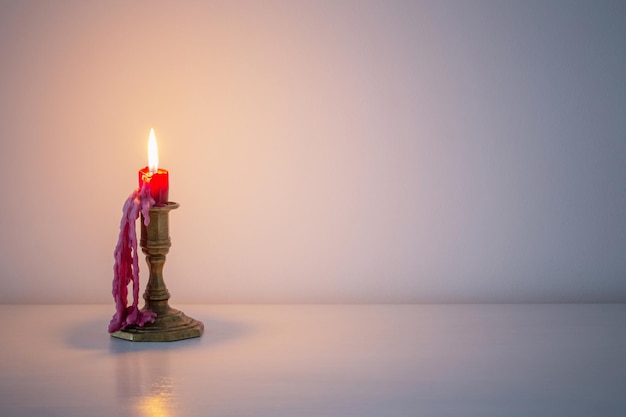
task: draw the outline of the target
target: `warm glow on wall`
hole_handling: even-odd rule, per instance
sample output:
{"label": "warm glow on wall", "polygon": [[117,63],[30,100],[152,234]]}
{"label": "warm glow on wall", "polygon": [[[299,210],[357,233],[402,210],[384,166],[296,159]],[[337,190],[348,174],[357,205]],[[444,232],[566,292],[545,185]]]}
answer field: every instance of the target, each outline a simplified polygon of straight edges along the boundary
{"label": "warm glow on wall", "polygon": [[[5,280],[0,302],[109,302],[110,244],[119,223],[120,199],[137,186],[136,169],[146,167],[146,137],[150,131],[152,189],[164,167],[172,172],[172,200],[182,203],[176,220],[175,250],[166,269],[178,302],[524,302],[623,301],[626,293],[626,233],[624,179],[626,175],[625,104],[624,2],[499,2],[497,8],[481,1],[295,1],[86,2],[60,1],[0,1],[0,168],[5,222],[0,242]],[[164,205],[170,198],[162,193],[157,202]],[[23,261],[36,254],[39,262]]]}

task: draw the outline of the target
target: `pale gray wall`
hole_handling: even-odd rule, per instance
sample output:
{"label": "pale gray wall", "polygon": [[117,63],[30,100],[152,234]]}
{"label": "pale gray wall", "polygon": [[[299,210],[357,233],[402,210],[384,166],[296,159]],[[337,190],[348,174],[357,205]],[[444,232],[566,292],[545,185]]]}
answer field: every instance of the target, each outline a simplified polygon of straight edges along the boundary
{"label": "pale gray wall", "polygon": [[149,127],[156,128],[163,167],[171,171],[171,198],[182,205],[172,216],[173,247],[164,271],[175,302],[567,302],[626,301],[626,1],[360,1],[160,2],[0,1],[0,193],[2,200],[0,247],[1,281],[0,302],[111,302],[112,257],[123,200],[136,185],[136,171],[145,164]]}

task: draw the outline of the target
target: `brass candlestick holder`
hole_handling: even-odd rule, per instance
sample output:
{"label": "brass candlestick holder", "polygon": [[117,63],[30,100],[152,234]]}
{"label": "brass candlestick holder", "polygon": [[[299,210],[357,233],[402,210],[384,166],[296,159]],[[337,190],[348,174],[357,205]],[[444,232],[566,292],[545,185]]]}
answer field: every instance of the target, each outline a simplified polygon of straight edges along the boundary
{"label": "brass candlestick holder", "polygon": [[202,335],[204,328],[203,323],[187,316],[181,311],[171,308],[168,302],[170,295],[163,278],[163,268],[166,256],[171,246],[171,240],[169,234],[169,212],[179,207],[179,203],[169,202],[164,207],[152,207],[149,212],[150,222],[148,226],[144,226],[143,215],[141,220],[141,237],[140,244],[150,270],[149,280],[143,296],[145,300],[144,310],[149,310],[157,314],[154,323],[147,323],[142,327],[135,325],[130,325],[110,335],[114,337],[131,341],[159,342],[179,340],[198,337]]}

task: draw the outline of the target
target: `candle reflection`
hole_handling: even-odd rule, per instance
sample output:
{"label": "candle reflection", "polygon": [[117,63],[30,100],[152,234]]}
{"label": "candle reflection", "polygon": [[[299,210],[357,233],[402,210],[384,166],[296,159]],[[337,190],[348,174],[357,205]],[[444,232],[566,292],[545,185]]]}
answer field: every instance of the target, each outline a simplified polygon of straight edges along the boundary
{"label": "candle reflection", "polygon": [[139,415],[143,417],[173,417],[173,412],[176,401],[176,398],[174,394],[176,383],[175,378],[163,376],[158,378],[152,385],[150,392],[147,396],[141,398],[138,405]]}
{"label": "candle reflection", "polygon": [[134,411],[133,415],[141,417],[177,417],[176,411],[179,398],[177,394],[178,379],[171,375],[170,364],[170,352],[166,351],[145,350],[143,351],[130,351],[117,354],[116,359],[118,398],[130,409]]}

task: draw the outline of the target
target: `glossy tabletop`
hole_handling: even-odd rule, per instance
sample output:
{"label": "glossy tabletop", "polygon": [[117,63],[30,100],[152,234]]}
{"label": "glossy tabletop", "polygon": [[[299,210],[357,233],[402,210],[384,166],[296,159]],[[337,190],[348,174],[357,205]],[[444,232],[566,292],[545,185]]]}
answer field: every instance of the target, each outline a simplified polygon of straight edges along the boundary
{"label": "glossy tabletop", "polygon": [[195,305],[175,306],[205,324],[205,333],[201,338],[169,343],[137,343],[112,338],[105,332],[114,307],[103,305],[32,306],[0,305],[4,322],[0,350],[0,416],[170,416],[174,417],[215,416],[386,416],[626,416],[626,305]]}

